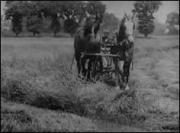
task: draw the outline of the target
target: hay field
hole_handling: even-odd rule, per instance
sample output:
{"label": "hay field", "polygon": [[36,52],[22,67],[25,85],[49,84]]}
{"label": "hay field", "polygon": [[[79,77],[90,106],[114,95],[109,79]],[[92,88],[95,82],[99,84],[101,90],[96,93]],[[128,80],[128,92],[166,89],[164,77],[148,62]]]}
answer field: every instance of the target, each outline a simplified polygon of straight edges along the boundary
{"label": "hay field", "polygon": [[50,37],[30,38],[21,37],[17,38],[1,38],[1,131],[70,131],[131,131],[179,131],[179,36],[156,36],[147,39],[139,37],[135,39],[134,69],[130,73],[130,86],[131,90],[124,93],[120,93],[111,86],[101,82],[93,83],[88,83],[77,78],[76,75],[75,63],[72,71],[69,69],[73,55],[73,38],[54,38]]}

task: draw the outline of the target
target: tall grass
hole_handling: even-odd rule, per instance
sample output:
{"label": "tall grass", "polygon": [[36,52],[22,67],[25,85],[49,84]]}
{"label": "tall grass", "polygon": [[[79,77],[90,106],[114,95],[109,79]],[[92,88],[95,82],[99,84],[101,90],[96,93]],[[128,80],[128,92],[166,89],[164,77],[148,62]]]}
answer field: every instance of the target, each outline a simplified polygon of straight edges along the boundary
{"label": "tall grass", "polygon": [[[137,40],[137,44],[141,44],[135,46],[135,57],[134,61],[135,65],[134,69],[130,74],[130,86],[131,90],[122,93],[102,82],[90,83],[85,82],[77,78],[75,64],[73,71],[69,67],[72,60],[73,52],[72,39],[63,38],[61,39],[43,38],[39,39],[35,38],[25,38],[21,39],[13,38],[3,38],[4,40],[1,47],[2,56],[1,61],[1,98],[8,102],[3,102],[3,106],[1,112],[2,117],[1,121],[3,128],[1,131],[57,131],[78,131],[97,130],[90,121],[87,121],[87,130],[81,128],[84,121],[76,117],[72,119],[78,119],[80,123],[77,128],[72,125],[68,127],[65,123],[61,128],[58,128],[56,120],[54,120],[55,117],[59,118],[56,113],[60,111],[77,114],[78,115],[91,117],[117,122],[123,124],[141,124],[146,126],[149,125],[148,130],[161,130],[162,125],[157,126],[153,125],[152,121],[155,120],[156,124],[158,125],[160,120],[155,119],[154,117],[158,117],[160,119],[156,113],[164,114],[165,111],[155,105],[159,97],[170,96],[170,92],[168,88],[173,88],[173,85],[179,83],[177,77],[176,72],[179,71],[177,64],[172,66],[167,64],[174,64],[177,60],[177,56],[176,52],[178,47],[177,42],[171,43],[171,39],[166,39],[165,43],[160,43],[158,39],[151,38],[150,40]],[[34,121],[36,115],[28,114],[28,108],[30,108],[36,112],[40,112],[43,114],[48,112],[48,118],[54,124],[47,124],[44,115],[37,120]],[[10,108],[9,102],[21,107],[23,111],[16,111],[18,108]],[[172,93],[180,91],[175,87],[174,91],[171,91]],[[22,122],[27,123],[21,130]],[[53,111],[53,121],[50,117]],[[168,55],[164,51],[165,48],[169,53]],[[169,42],[172,46],[168,46]],[[173,93],[170,97],[174,97]],[[153,46],[151,43],[153,39]],[[175,51],[173,53],[168,51]],[[163,77],[170,77],[170,79]],[[153,111],[153,118],[151,115]],[[67,117],[63,119],[66,120]]]}
{"label": "tall grass", "polygon": [[28,132],[70,132],[89,131],[93,131],[97,130],[96,126],[94,125],[92,121],[87,119],[88,118],[81,117],[73,114],[57,111],[57,112],[45,109],[37,108],[35,108],[35,107],[17,103],[5,101],[1,101],[1,131],[4,132],[18,132],[16,131],[23,132],[21,131]]}
{"label": "tall grass", "polygon": [[[24,60],[14,58],[10,64],[5,61],[2,62],[7,65],[2,67],[2,75],[1,82],[2,80],[1,92],[2,96],[8,100],[12,101],[26,104],[42,108],[46,108],[56,110],[60,110],[77,114],[82,115],[86,114],[99,116],[106,113],[112,120],[116,118],[117,120],[116,114],[123,114],[126,119],[130,119],[128,115],[135,111],[135,106],[134,102],[139,102],[134,98],[136,97],[135,93],[127,94],[117,97],[118,92],[114,92],[108,89],[112,88],[102,83],[91,84],[90,87],[85,87],[86,85],[76,77],[73,72],[66,67],[67,63],[63,62],[62,55],[55,57],[54,56],[53,60],[49,59],[42,59],[34,62],[33,69],[28,65],[24,69],[25,65],[20,65],[27,62]],[[108,111],[111,107],[115,112]],[[33,71],[35,67],[38,70]],[[57,62],[61,61],[61,63]],[[132,111],[130,111],[132,107]],[[98,110],[102,110],[101,112]],[[115,100],[112,99],[115,98]]]}

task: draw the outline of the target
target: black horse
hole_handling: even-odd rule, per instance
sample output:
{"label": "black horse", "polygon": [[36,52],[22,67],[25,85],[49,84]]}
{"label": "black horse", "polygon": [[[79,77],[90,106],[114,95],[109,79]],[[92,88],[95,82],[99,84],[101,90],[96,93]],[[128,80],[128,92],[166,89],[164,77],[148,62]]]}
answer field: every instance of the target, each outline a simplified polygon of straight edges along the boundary
{"label": "black horse", "polygon": [[[81,53],[99,53],[100,51],[100,45],[101,45],[99,41],[97,41],[96,36],[98,31],[100,27],[100,24],[102,20],[102,17],[96,16],[97,17],[92,16],[87,18],[86,17],[85,23],[84,25],[78,28],[76,34],[75,32],[74,43],[74,53],[77,64],[78,72],[78,76],[80,76],[82,74],[83,77],[88,77],[86,78],[90,79],[90,74],[92,67],[93,62],[95,61],[95,57],[93,56],[84,55]],[[87,63],[88,59],[90,61]],[[88,64],[87,66],[86,68],[86,64]]]}
{"label": "black horse", "polygon": [[[121,59],[120,58],[114,58],[113,61],[115,65],[116,77],[116,85],[118,85],[118,89],[120,88],[125,89],[129,89],[128,84],[129,77],[130,71],[130,66],[132,62],[133,58],[134,44],[134,32],[135,26],[134,22],[133,17],[132,17],[125,15],[120,24],[119,31],[116,35],[117,39],[117,45],[111,48],[111,54],[116,54],[120,55]],[[123,69],[122,66],[122,62],[119,60],[121,60],[125,63],[123,63]]]}

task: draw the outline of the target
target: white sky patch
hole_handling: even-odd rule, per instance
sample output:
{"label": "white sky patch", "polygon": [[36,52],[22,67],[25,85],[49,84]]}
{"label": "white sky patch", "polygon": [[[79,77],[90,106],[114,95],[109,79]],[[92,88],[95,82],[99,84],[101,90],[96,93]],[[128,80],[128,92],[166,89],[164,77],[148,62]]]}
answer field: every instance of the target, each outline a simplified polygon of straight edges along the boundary
{"label": "white sky patch", "polygon": [[[114,13],[116,17],[119,17],[117,18],[121,19],[125,12],[126,13],[130,13],[131,11],[134,7],[134,5],[132,5],[136,2],[134,1],[102,1],[105,5],[106,3],[107,11],[107,12]],[[165,23],[166,22],[167,14],[171,12],[178,12],[179,14],[179,1],[162,1],[162,4],[159,9],[154,15],[158,22],[163,23]]]}
{"label": "white sky patch", "polygon": [[105,5],[106,3],[106,11],[110,13],[112,13],[117,17],[120,19],[123,17],[124,13],[128,13],[127,14],[131,13],[132,8],[133,10],[133,5],[134,1],[102,1]]}
{"label": "white sky patch", "polygon": [[175,12],[179,13],[179,1],[162,1],[162,5],[160,7],[158,11],[154,16],[156,17],[159,22],[164,23],[165,23],[165,22],[167,18],[167,14],[169,14],[171,12]]}

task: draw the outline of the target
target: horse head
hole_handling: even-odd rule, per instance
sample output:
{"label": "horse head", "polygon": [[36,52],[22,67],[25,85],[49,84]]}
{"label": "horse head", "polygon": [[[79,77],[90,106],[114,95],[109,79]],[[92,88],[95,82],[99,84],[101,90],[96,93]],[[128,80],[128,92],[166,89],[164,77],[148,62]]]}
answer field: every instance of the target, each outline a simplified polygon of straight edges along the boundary
{"label": "horse head", "polygon": [[98,14],[89,14],[87,11],[86,13],[86,17],[84,22],[85,28],[86,26],[86,31],[87,31],[85,35],[90,36],[91,39],[95,39],[98,31],[99,31],[101,22],[102,22],[102,15]]}
{"label": "horse head", "polygon": [[125,39],[132,43],[134,42],[134,31],[135,29],[134,16],[128,15],[126,13],[121,21],[119,30],[118,41],[120,42]]}

